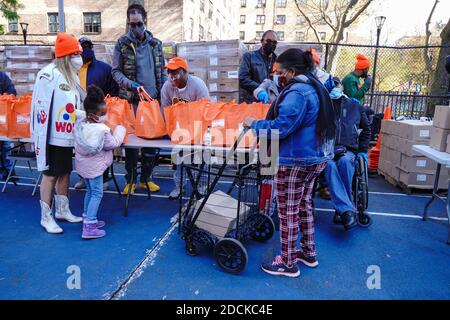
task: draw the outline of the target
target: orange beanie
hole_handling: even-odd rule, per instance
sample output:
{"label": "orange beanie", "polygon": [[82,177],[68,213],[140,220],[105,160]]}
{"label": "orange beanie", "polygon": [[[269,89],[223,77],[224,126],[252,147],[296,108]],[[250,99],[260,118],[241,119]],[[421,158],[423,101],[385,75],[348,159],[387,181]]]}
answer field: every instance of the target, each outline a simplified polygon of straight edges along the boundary
{"label": "orange beanie", "polygon": [[365,55],[358,54],[356,58],[357,58],[357,62],[355,66],[355,69],[358,70],[363,70],[369,68],[370,68],[371,64],[367,57],[363,56]]}
{"label": "orange beanie", "polygon": [[310,48],[310,51],[313,56],[313,58],[316,64],[319,65],[320,65],[320,60],[319,56],[317,52],[314,48]]}
{"label": "orange beanie", "polygon": [[77,53],[81,53],[83,51],[81,46],[78,41],[75,37],[66,33],[60,32],[62,33],[58,33],[56,40],[55,47],[55,54],[56,58],[59,58]]}

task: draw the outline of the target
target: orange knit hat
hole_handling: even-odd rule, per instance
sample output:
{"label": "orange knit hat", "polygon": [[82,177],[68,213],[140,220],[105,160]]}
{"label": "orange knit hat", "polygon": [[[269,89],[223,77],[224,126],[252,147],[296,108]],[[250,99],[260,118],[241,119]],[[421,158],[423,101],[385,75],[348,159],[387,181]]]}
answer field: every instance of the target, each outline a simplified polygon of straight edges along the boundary
{"label": "orange knit hat", "polygon": [[319,56],[317,52],[314,48],[310,48],[310,51],[313,56],[313,58],[316,64],[319,65],[320,65],[320,60]]}
{"label": "orange knit hat", "polygon": [[371,64],[369,60],[366,56],[360,54],[356,56],[357,62],[354,69],[358,70],[363,70],[369,68],[370,68]]}
{"label": "orange knit hat", "polygon": [[56,58],[59,58],[77,53],[81,53],[83,50],[77,39],[73,36],[66,33],[60,32],[62,33],[58,33],[56,40],[55,47],[55,54]]}

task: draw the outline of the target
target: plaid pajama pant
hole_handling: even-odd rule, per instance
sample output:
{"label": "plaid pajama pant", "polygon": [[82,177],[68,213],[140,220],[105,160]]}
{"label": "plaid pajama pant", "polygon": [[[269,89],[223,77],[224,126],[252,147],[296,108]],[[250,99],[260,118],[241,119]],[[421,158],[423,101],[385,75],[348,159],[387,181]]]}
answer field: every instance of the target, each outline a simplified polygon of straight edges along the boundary
{"label": "plaid pajama pant", "polygon": [[278,211],[280,222],[280,231],[281,253],[284,263],[289,266],[295,264],[297,257],[297,243],[299,228],[302,233],[301,242],[301,248],[305,256],[316,257],[316,253],[314,239],[314,221],[312,203],[312,194],[315,180],[325,168],[327,163],[320,164],[307,167],[291,167],[281,166],[275,178],[277,197]]}

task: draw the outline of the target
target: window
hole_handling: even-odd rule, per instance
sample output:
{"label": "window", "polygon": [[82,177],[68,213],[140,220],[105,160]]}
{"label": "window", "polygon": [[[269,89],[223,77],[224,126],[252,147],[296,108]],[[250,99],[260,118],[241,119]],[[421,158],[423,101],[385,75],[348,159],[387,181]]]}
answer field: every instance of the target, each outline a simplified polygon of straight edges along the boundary
{"label": "window", "polygon": [[286,22],[286,16],[284,15],[277,15],[276,18],[276,24],[281,25],[285,24]]}
{"label": "window", "polygon": [[241,8],[245,8],[247,3],[247,1],[245,0],[241,0]]}
{"label": "window", "polygon": [[209,11],[208,15],[209,19],[212,19],[213,17],[214,6],[212,1],[210,0],[209,5]]}
{"label": "window", "polygon": [[58,13],[48,13],[48,32],[51,33],[55,33],[59,32],[59,20]]}
{"label": "window", "polygon": [[304,16],[302,15],[298,15],[297,18],[297,25],[304,25],[306,22],[306,20]]}
{"label": "window", "polygon": [[193,40],[194,38],[194,19],[192,18],[190,18],[190,40]]}
{"label": "window", "polygon": [[13,18],[15,19],[9,19],[8,24],[8,29],[9,33],[17,33],[18,31],[18,23],[17,18]]}
{"label": "window", "polygon": [[307,4],[307,0],[297,0],[295,1],[299,1],[298,2],[300,6],[306,6]]}
{"label": "window", "polygon": [[207,40],[210,41],[212,41],[212,33],[210,32],[208,32]]}
{"label": "window", "polygon": [[257,5],[258,8],[265,8],[266,6],[266,0],[258,0]]}
{"label": "window", "polygon": [[265,24],[265,15],[257,15],[256,18],[256,23],[257,25],[261,25]]}
{"label": "window", "polygon": [[101,33],[101,13],[84,13],[84,33]]}
{"label": "window", "polygon": [[243,41],[245,40],[245,31],[240,31],[240,40]]}
{"label": "window", "polygon": [[319,23],[319,25],[326,25],[326,22],[324,18],[322,18],[324,17],[320,18]]}
{"label": "window", "polygon": [[286,8],[287,0],[277,0],[276,3],[276,7],[279,8]]}
{"label": "window", "polygon": [[326,32],[319,32],[319,36],[321,40],[321,41],[325,41],[326,39]]}
{"label": "window", "polygon": [[204,27],[201,25],[199,25],[199,41],[205,40],[204,39]]}
{"label": "window", "polygon": [[200,0],[200,8],[201,12],[205,12],[205,1],[204,0]]}
{"label": "window", "polygon": [[305,33],[301,31],[297,31],[296,34],[296,41],[304,41],[305,39]]}
{"label": "window", "polygon": [[259,41],[262,39],[264,32],[265,31],[258,31],[257,30],[255,39]]}
{"label": "window", "polygon": [[278,31],[280,32],[276,32],[277,36],[277,39],[280,41],[285,41],[285,33],[282,31]]}

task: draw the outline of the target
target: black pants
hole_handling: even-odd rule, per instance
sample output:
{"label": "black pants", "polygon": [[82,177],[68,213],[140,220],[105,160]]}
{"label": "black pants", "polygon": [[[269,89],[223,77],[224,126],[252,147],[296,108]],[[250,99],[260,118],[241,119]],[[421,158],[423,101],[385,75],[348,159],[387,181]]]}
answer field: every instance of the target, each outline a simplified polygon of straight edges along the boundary
{"label": "black pants", "polygon": [[[125,167],[127,172],[126,177],[126,179],[127,183],[131,183],[131,175],[133,171],[133,183],[136,183],[137,179],[136,174],[136,169],[138,164],[139,158],[139,150],[135,149],[125,149]],[[144,182],[149,179],[149,169],[147,165],[142,165],[140,178],[140,182],[146,183]]]}

